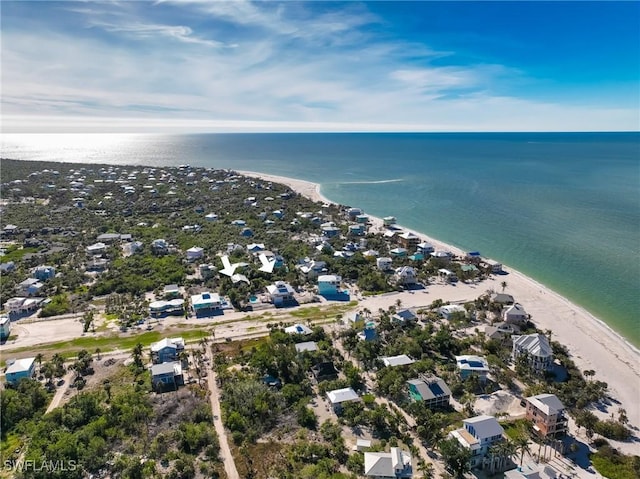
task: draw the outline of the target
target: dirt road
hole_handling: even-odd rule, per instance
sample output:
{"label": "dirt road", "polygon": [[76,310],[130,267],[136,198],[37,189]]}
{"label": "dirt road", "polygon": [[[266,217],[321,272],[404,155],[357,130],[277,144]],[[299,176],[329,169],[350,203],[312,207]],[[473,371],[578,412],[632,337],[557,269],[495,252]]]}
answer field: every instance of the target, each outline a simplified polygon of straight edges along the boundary
{"label": "dirt road", "polygon": [[208,385],[210,393],[210,397],[214,426],[219,439],[220,449],[220,455],[223,461],[226,473],[228,479],[240,479],[229,445],[227,435],[221,417],[221,411],[219,399],[220,395],[220,391],[217,385],[216,376],[214,371],[210,368],[208,376]]}

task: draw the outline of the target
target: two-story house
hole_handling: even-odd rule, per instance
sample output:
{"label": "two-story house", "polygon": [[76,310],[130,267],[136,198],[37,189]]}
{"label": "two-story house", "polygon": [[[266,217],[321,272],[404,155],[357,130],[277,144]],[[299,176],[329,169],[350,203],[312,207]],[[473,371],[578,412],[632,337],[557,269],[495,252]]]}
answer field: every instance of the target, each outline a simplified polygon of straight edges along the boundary
{"label": "two-story house", "polygon": [[370,478],[381,479],[389,479],[412,478],[412,458],[409,452],[404,451],[396,447],[391,447],[389,452],[364,452],[364,475]]}
{"label": "two-story house", "polygon": [[159,364],[178,360],[179,355],[185,348],[184,339],[177,337],[179,338],[165,338],[158,342],[152,344],[151,347],[152,360],[154,364]]}
{"label": "two-story house", "polygon": [[514,360],[524,356],[530,367],[534,372],[542,372],[551,370],[553,366],[553,354],[551,346],[546,336],[537,333],[526,335],[516,335],[512,336],[513,348],[512,352]]}

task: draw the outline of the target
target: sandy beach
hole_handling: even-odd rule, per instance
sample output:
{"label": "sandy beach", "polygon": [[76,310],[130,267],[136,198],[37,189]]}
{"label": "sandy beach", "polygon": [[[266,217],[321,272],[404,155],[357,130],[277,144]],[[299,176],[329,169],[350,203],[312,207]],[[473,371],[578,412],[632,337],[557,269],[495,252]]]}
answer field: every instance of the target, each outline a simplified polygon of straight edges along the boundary
{"label": "sandy beach", "polygon": [[[621,404],[612,404],[608,410],[593,411],[601,417],[608,417],[612,413],[616,414],[619,407],[626,409],[630,424],[637,436],[640,425],[640,351],[627,342],[599,319],[538,282],[504,265],[504,269],[508,274],[497,279],[493,278],[478,285],[475,289],[469,290],[469,285],[452,286],[448,285],[429,286],[429,301],[440,298],[444,300],[468,300],[479,296],[489,289],[500,291],[502,280],[507,282],[506,292],[512,295],[523,306],[539,329],[552,331],[552,339],[565,345],[569,350],[573,360],[581,370],[595,370],[595,378],[608,383],[610,395]],[[247,171],[238,171],[244,175],[287,185],[295,191],[315,201],[326,203],[334,203],[322,195],[318,184],[302,180]],[[406,231],[411,231],[438,249],[448,250],[459,255],[465,255],[463,251],[414,230],[402,228]],[[405,306],[424,304],[426,300],[422,294],[397,293]],[[617,443],[625,452],[639,454],[640,448],[636,443]],[[378,307],[377,303],[384,304],[386,298],[370,298],[366,300],[368,309],[375,311]],[[382,219],[369,215],[374,231],[384,228]]]}

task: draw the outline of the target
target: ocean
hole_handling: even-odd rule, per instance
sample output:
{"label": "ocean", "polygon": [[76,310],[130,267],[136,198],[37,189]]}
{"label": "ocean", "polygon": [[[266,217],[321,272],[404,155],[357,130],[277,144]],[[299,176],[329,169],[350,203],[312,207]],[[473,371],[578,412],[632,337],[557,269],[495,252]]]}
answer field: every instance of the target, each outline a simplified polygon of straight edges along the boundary
{"label": "ocean", "polygon": [[360,207],[374,216],[396,216],[400,224],[467,251],[477,251],[535,279],[591,312],[637,347],[640,342],[640,133],[561,133],[315,134],[218,134],[172,135],[75,134],[4,134],[1,153],[3,158],[159,166],[185,164],[207,167],[257,171],[320,183],[323,195],[335,202]]}

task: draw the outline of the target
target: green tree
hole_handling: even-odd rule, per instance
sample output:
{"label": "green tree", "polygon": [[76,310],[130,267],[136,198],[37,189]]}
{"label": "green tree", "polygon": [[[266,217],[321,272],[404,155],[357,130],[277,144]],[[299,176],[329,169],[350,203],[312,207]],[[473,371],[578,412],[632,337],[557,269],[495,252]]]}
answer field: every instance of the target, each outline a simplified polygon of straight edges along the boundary
{"label": "green tree", "polygon": [[472,455],[470,450],[465,448],[454,438],[449,438],[439,442],[438,446],[445,462],[445,469],[457,479],[462,479],[466,473],[470,471],[470,460]]}

